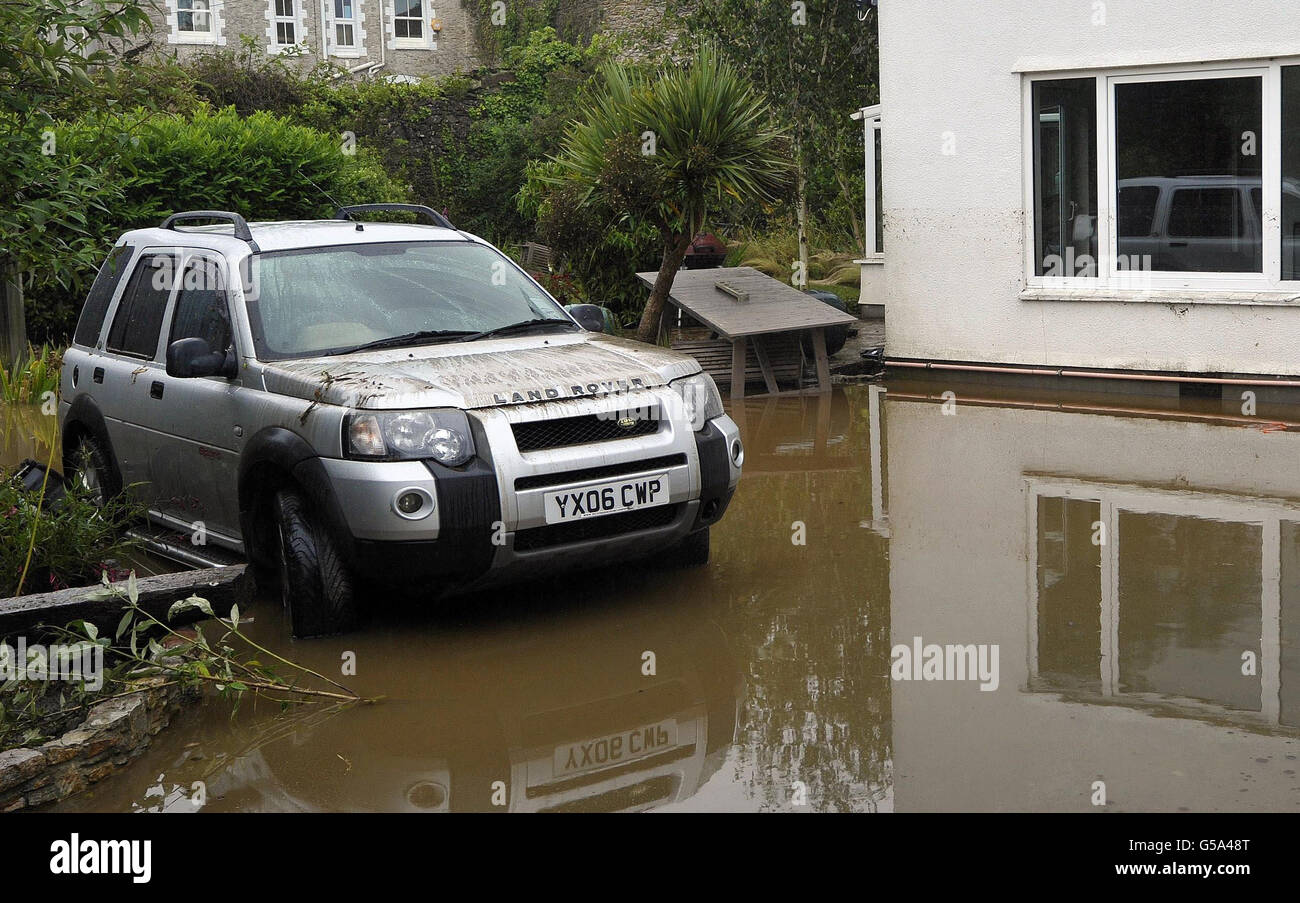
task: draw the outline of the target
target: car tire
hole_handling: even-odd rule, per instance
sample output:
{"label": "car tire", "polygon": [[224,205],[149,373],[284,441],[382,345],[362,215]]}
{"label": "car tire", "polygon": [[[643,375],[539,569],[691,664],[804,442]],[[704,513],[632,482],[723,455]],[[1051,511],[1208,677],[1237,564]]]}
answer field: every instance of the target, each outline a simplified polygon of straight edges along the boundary
{"label": "car tire", "polygon": [[282,601],[290,616],[294,636],[299,638],[332,634],[350,629],[356,622],[355,594],[352,577],[331,536],[311,513],[305,500],[297,491],[286,489],[277,493],[274,506],[274,516],[279,538],[278,552]]}
{"label": "car tire", "polygon": [[706,527],[688,535],[674,548],[672,554],[672,562],[676,567],[687,568],[699,567],[707,564],[710,556],[710,528]]}
{"label": "car tire", "polygon": [[75,440],[71,448],[65,453],[64,470],[68,484],[79,484],[91,493],[93,502],[102,505],[122,492],[120,479],[104,446],[92,435],[84,434]]}

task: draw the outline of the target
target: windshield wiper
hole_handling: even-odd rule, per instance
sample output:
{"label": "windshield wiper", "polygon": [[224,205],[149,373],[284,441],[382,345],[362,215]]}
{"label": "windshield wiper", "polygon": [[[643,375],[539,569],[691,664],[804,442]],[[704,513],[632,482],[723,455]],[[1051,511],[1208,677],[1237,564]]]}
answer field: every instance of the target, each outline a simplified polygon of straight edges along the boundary
{"label": "windshield wiper", "polygon": [[476,335],[472,330],[421,330],[376,340],[348,348],[337,353],[352,353],[364,350],[376,349],[418,344],[432,344],[444,339],[459,338]]}
{"label": "windshield wiper", "polygon": [[517,331],[522,331],[543,326],[555,326],[559,325],[571,327],[576,327],[576,324],[569,320],[558,318],[537,318],[506,325],[469,335],[463,339],[467,342]]}

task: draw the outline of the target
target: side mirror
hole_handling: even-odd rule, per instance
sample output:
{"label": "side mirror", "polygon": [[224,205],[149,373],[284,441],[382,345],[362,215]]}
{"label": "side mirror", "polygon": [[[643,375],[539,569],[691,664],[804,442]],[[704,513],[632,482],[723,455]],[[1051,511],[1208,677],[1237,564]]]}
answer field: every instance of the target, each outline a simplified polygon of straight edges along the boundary
{"label": "side mirror", "polygon": [[605,331],[605,316],[602,308],[592,304],[569,305],[566,309],[570,314],[585,330],[600,333]]}
{"label": "side mirror", "polygon": [[229,378],[237,375],[237,366],[234,356],[224,351],[214,352],[203,338],[185,338],[173,342],[168,346],[166,356],[166,371],[169,376],[181,378],[193,378],[211,376],[223,376]]}

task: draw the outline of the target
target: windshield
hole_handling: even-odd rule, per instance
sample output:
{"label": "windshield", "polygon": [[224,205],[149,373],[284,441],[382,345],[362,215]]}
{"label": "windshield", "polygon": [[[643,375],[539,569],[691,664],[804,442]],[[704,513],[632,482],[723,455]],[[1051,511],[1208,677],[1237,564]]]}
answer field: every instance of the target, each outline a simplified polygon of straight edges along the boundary
{"label": "windshield", "polygon": [[269,360],[336,353],[392,339],[395,348],[479,333],[533,320],[553,320],[576,329],[561,307],[501,254],[490,247],[471,242],[394,242],[325,247],[263,254],[254,258],[252,287],[247,306],[258,359]]}

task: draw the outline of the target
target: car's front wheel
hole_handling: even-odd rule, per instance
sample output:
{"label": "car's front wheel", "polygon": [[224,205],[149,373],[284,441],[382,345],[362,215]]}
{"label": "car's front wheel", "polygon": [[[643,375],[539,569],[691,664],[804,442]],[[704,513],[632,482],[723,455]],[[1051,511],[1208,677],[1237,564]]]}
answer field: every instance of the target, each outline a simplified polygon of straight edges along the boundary
{"label": "car's front wheel", "polygon": [[356,624],[356,608],[352,575],[328,532],[312,514],[304,498],[297,490],[286,489],[276,493],[274,511],[279,542],[278,559],[282,600],[290,616],[295,637],[306,637],[338,633],[349,629]]}

